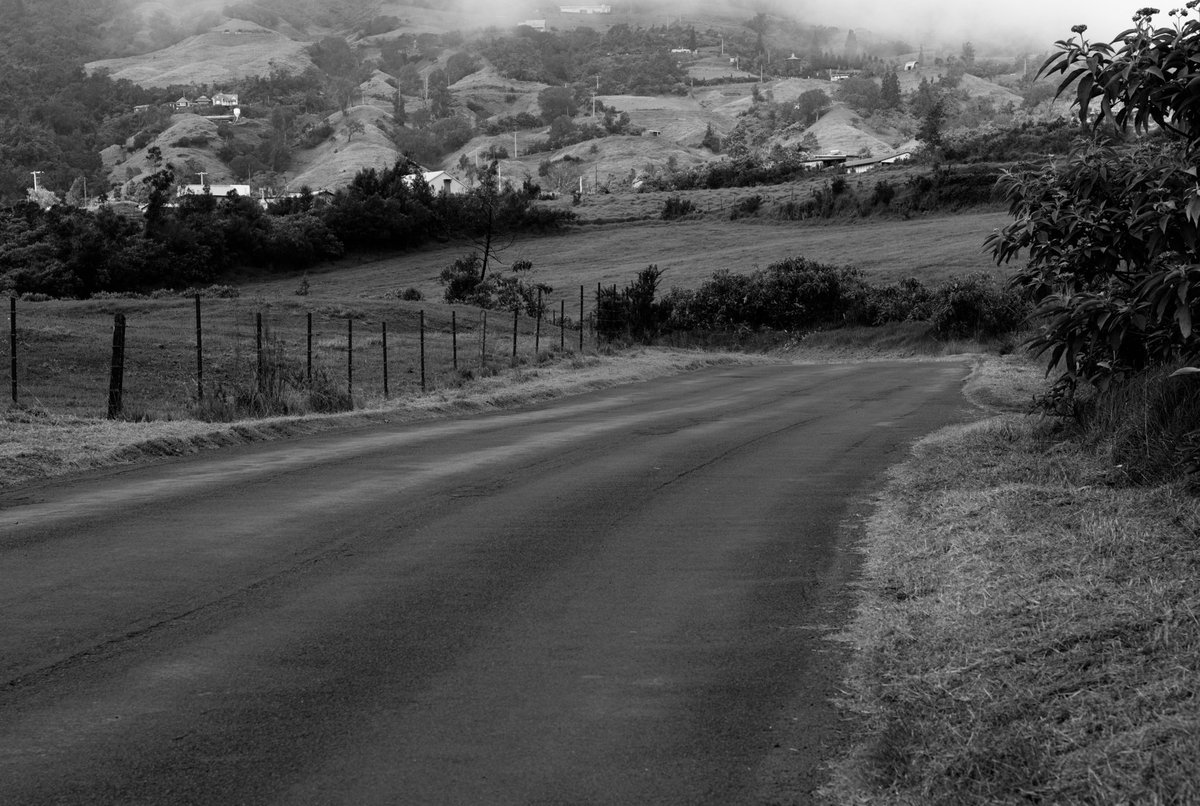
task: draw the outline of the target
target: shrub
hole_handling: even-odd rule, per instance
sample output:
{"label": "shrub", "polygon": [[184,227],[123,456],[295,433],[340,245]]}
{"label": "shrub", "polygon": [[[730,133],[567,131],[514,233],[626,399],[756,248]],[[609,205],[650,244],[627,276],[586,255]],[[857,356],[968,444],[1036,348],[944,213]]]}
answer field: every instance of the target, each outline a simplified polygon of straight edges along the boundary
{"label": "shrub", "polygon": [[1001,287],[987,275],[976,275],[965,279],[956,279],[937,287],[930,321],[936,336],[940,338],[994,338],[1016,330],[1029,313],[1027,307],[1015,291]]}
{"label": "shrub", "polygon": [[674,220],[691,214],[696,211],[696,207],[692,201],[678,196],[667,197],[660,216],[664,220]]}
{"label": "shrub", "polygon": [[407,287],[401,294],[401,299],[408,301],[420,301],[423,297],[422,292],[418,289],[414,287]]}
{"label": "shrub", "polygon": [[764,201],[761,195],[756,195],[751,197],[739,200],[734,205],[730,215],[730,220],[736,220],[740,218],[756,215],[761,208]]}

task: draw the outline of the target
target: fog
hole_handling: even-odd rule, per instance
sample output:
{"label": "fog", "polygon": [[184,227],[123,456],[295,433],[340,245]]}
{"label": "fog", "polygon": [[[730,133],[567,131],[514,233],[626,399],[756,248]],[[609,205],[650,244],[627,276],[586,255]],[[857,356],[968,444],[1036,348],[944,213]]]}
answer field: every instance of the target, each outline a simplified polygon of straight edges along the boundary
{"label": "fog", "polygon": [[[1002,3],[958,2],[939,0],[905,0],[904,4],[889,0],[853,0],[846,3],[820,5],[830,24],[845,28],[864,27],[879,33],[890,32],[931,42],[962,40],[982,41],[1028,39],[1048,44],[1056,40],[1069,37],[1071,26],[1082,23],[1089,26],[1089,38],[1109,39],[1129,26],[1133,13],[1142,6],[1128,0],[1011,0]],[[1164,12],[1158,22],[1165,25],[1169,19]]]}
{"label": "fog", "polygon": [[[903,38],[917,44],[941,48],[970,40],[984,53],[989,43],[1020,43],[1047,49],[1052,42],[1069,36],[1073,24],[1088,24],[1090,38],[1108,39],[1128,27],[1133,12],[1142,6],[1134,0],[1011,0],[987,3],[956,0],[848,0],[836,4],[822,0],[594,0],[611,4],[617,11],[632,5],[640,10],[659,9],[665,17],[703,12],[728,14],[732,20],[747,19],[760,10],[809,23],[868,32],[880,38]],[[417,0],[416,5],[439,8],[456,7],[483,21],[494,22],[500,15],[516,20],[537,16],[556,6],[559,0]],[[231,0],[149,0],[142,8],[167,8],[182,16],[192,16],[198,11],[218,11]],[[327,2],[369,14],[371,9],[403,16],[406,3],[384,0],[327,0]],[[1165,10],[1181,2],[1164,5],[1158,23],[1169,23]],[[266,7],[284,5],[288,0],[266,0]],[[299,5],[313,6],[315,0],[290,0]]]}

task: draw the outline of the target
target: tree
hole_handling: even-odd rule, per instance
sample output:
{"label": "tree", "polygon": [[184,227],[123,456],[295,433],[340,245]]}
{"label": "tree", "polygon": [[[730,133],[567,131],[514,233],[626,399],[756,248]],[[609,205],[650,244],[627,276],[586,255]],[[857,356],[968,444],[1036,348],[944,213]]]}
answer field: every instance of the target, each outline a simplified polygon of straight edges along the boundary
{"label": "tree", "polygon": [[[1134,27],[1113,44],[1088,42],[1083,25],[1071,29],[1076,36],[1056,43],[1058,51],[1044,63],[1040,75],[1062,74],[1059,93],[1074,92],[1081,123],[1090,127],[1092,139],[1081,143],[1063,164],[1007,174],[1003,181],[1014,222],[987,239],[995,259],[1005,263],[1027,250],[1028,262],[1013,281],[1041,304],[1035,312],[1039,330],[1032,344],[1049,355],[1049,370],[1060,372],[1050,404],[1070,404],[1080,382],[1103,387],[1149,365],[1200,358],[1200,341],[1192,325],[1200,305],[1200,226],[1200,194],[1196,182],[1197,155],[1200,150],[1200,112],[1193,87],[1200,74],[1200,21],[1192,16],[1198,3],[1190,2],[1170,27],[1154,27],[1150,8],[1134,15]],[[1130,130],[1143,133],[1159,129],[1166,137],[1150,137],[1132,147],[1105,141],[1109,132],[1126,133]]]}
{"label": "tree", "polygon": [[452,97],[445,72],[441,70],[435,70],[429,74],[429,109],[431,114],[435,119],[448,117],[452,112]]}
{"label": "tree", "polygon": [[929,147],[936,148],[942,144],[942,131],[946,116],[944,101],[938,98],[928,110],[923,118],[915,137]]}
{"label": "tree", "polygon": [[393,104],[393,119],[397,126],[401,126],[405,125],[407,118],[404,97],[398,89],[394,95]]}
{"label": "tree", "polygon": [[801,122],[806,126],[810,126],[817,122],[831,106],[831,99],[822,89],[807,90],[798,97],[795,106]]}
{"label": "tree", "polygon": [[898,75],[894,69],[888,72],[883,76],[880,93],[880,103],[883,109],[895,110],[900,108],[902,103],[902,98],[900,84]]}
{"label": "tree", "polygon": [[351,118],[346,121],[347,142],[351,141],[354,134],[364,134],[366,129],[362,121],[356,118]]}
{"label": "tree", "polygon": [[538,93],[538,101],[543,122],[549,125],[558,118],[564,116],[568,118],[572,117],[576,114],[577,110],[573,92],[568,87],[547,87]]}
{"label": "tree", "polygon": [[976,58],[976,52],[975,47],[972,42],[967,41],[962,44],[961,52],[962,60],[966,66],[974,65]]}

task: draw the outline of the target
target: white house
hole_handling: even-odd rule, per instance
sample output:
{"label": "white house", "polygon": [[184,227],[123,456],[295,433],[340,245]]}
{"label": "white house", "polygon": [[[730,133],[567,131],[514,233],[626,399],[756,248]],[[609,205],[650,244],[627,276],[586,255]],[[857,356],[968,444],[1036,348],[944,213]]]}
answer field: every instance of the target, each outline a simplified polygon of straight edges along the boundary
{"label": "white house", "polygon": [[[421,178],[430,188],[434,194],[459,195],[467,193],[468,189],[462,182],[445,171],[429,171],[421,174]],[[413,174],[404,178],[407,184],[412,185],[417,175]]]}
{"label": "white house", "polygon": [[239,105],[239,97],[237,94],[223,93],[215,93],[212,99],[212,106],[235,107]]}
{"label": "white house", "polygon": [[611,5],[605,4],[601,5],[561,5],[559,8],[560,12],[566,14],[610,14],[612,10]]}
{"label": "white house", "polygon": [[181,97],[174,102],[174,107],[177,109],[183,109],[191,107],[194,103],[185,97]]}

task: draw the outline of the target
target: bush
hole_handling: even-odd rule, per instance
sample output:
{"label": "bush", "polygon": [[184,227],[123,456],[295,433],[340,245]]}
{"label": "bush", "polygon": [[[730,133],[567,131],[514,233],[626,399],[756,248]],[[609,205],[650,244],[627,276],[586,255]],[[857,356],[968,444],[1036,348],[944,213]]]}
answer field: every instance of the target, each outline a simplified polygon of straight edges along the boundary
{"label": "bush", "polygon": [[418,289],[414,287],[407,287],[401,294],[401,299],[408,301],[420,301],[423,297],[422,292]]}
{"label": "bush", "polygon": [[661,213],[662,220],[674,220],[691,214],[696,211],[696,207],[692,201],[678,196],[672,196],[667,199]]}
{"label": "bush", "polygon": [[756,195],[751,197],[739,200],[734,205],[730,215],[730,220],[736,220],[743,217],[755,216],[762,207],[764,201],[761,195]]}
{"label": "bush", "polygon": [[940,338],[969,338],[984,339],[998,337],[1015,331],[1028,315],[1028,308],[1015,291],[998,286],[994,280],[984,275],[978,275],[960,280],[953,280],[936,289],[930,321],[936,336]]}

